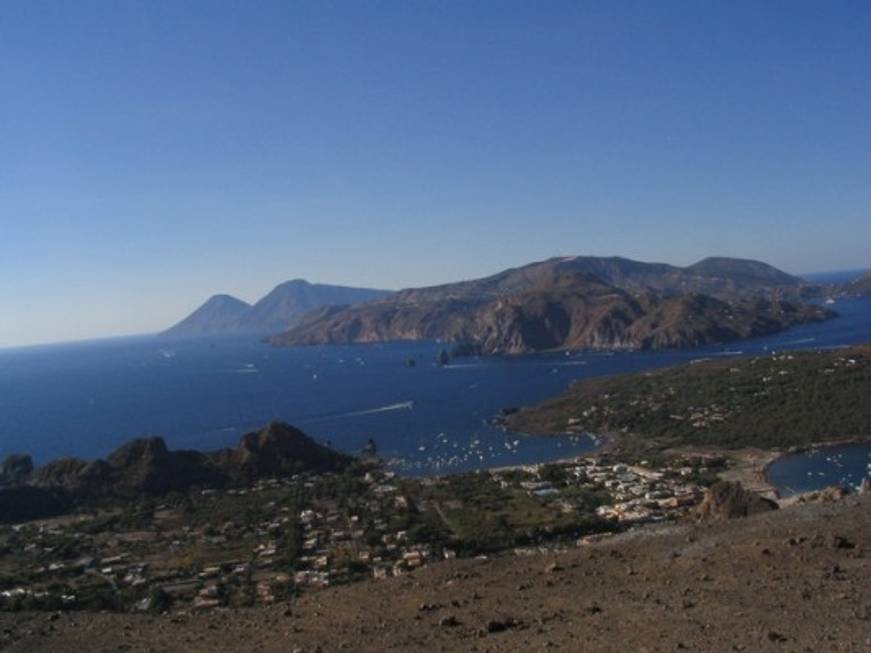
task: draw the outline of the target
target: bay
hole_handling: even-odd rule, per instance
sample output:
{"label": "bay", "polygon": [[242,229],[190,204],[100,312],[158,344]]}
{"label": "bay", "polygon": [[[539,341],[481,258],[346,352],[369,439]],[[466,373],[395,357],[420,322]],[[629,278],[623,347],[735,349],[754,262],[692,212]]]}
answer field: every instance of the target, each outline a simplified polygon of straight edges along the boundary
{"label": "bay", "polygon": [[272,420],[284,420],[341,450],[356,453],[370,436],[398,472],[409,474],[436,474],[560,459],[593,449],[597,444],[589,437],[545,438],[505,432],[490,421],[503,408],[532,404],[559,393],[575,380],[603,375],[636,372],[707,357],[761,354],[778,350],[845,346],[871,340],[871,300],[841,300],[835,307],[841,317],[824,323],[801,326],[777,335],[718,346],[676,351],[642,352],[578,352],[509,357],[455,359],[445,367],[435,363],[442,344],[429,342],[275,349],[251,337],[176,339],[155,336],[0,350],[0,457],[15,452],[29,452],[39,464],[60,456],[101,457],[132,437],[162,435],[171,448],[213,449],[231,445],[242,435]]}

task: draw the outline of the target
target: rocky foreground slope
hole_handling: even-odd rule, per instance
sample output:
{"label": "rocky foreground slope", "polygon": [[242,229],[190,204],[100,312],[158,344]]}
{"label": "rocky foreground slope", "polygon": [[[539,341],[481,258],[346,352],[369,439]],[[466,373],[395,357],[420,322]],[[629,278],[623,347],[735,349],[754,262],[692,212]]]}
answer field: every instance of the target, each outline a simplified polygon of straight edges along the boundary
{"label": "rocky foreground slope", "polygon": [[55,614],[36,613],[0,614],[0,648],[14,653],[76,649],[94,651],[472,651],[722,651],[866,651],[871,649],[871,595],[866,581],[871,575],[871,496],[865,495],[834,502],[796,506],[740,519],[644,529],[564,552],[482,560],[450,560],[398,577],[309,593],[292,602],[259,609],[159,616],[77,613]]}

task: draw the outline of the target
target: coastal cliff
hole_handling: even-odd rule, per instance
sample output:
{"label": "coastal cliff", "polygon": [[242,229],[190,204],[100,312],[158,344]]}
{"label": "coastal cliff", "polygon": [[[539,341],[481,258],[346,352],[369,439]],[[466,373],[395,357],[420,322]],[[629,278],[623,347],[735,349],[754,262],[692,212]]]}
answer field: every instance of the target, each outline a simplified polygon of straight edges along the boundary
{"label": "coastal cliff", "polygon": [[638,350],[689,347],[775,333],[797,324],[828,319],[835,314],[820,307],[747,294],[722,299],[702,293],[667,293],[650,290],[631,292],[608,283],[589,273],[536,270],[523,290],[491,292],[493,284],[480,283],[476,291],[464,285],[452,291],[442,287],[428,291],[404,291],[387,300],[354,307],[331,307],[309,314],[297,327],[269,339],[272,344],[281,346],[439,339],[468,345],[470,349],[484,355],[515,354],[564,349]]}

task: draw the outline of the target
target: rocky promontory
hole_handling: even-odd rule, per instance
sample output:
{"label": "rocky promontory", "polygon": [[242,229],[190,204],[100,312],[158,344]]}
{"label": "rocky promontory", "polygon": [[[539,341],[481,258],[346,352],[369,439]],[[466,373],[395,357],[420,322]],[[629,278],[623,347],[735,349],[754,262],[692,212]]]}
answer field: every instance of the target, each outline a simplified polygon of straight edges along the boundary
{"label": "rocky promontory", "polygon": [[139,438],[126,443],[106,458],[90,461],[74,458],[60,458],[35,469],[27,466],[28,457],[20,455],[9,456],[3,466],[4,478],[13,480],[0,488],[0,521],[14,521],[63,513],[73,505],[105,499],[135,498],[146,495],[156,496],[174,492],[184,492],[195,487],[223,487],[248,483],[254,480],[309,471],[322,472],[342,469],[352,461],[351,457],[319,444],[301,431],[285,423],[274,422],[257,431],[243,435],[236,447],[207,453],[183,450],[171,451],[160,437]]}

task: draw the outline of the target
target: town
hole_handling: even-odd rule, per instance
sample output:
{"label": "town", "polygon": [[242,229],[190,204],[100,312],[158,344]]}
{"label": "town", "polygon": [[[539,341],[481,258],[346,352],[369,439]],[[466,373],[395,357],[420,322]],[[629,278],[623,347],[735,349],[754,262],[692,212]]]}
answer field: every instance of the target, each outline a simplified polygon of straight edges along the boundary
{"label": "town", "polygon": [[294,594],[358,580],[401,575],[445,558],[527,553],[530,548],[581,546],[604,534],[681,517],[703,497],[703,486],[713,478],[705,460],[678,460],[664,466],[627,465],[605,454],[568,461],[432,478],[400,477],[381,465],[372,464],[339,473],[305,474],[259,481],[245,488],[199,490],[121,505],[111,505],[58,518],[0,527],[0,609],[64,609],[128,611],[207,610],[224,606],[239,607],[285,600]]}

